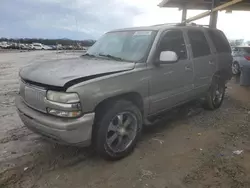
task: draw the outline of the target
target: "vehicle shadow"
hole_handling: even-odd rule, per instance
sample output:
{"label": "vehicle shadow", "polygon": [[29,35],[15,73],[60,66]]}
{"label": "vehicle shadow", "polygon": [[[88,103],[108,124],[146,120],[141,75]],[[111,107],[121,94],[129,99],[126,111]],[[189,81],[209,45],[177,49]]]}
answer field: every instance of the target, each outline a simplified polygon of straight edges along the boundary
{"label": "vehicle shadow", "polygon": [[166,112],[160,116],[158,120],[156,120],[156,122],[149,126],[145,127],[143,132],[142,139],[143,140],[149,139],[156,136],[155,135],[155,134],[160,133],[166,130],[166,129],[170,129],[173,128],[172,122],[173,123],[177,121],[185,121],[189,118],[196,115],[200,114],[203,110],[204,111],[200,102],[198,101],[193,101],[188,103],[174,109]]}

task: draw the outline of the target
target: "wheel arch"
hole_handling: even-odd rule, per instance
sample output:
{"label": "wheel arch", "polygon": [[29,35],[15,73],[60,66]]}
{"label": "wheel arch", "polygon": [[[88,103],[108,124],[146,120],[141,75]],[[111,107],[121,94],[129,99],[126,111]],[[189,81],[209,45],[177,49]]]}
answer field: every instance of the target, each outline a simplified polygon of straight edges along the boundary
{"label": "wheel arch", "polygon": [[226,82],[231,79],[232,75],[231,71],[230,74],[227,70],[223,69],[221,70],[219,70],[215,72],[212,79],[216,78],[221,79]]}
{"label": "wheel arch", "polygon": [[144,105],[142,96],[137,92],[129,92],[127,93],[126,93],[110,97],[98,103],[94,110],[97,113],[108,105],[112,102],[119,100],[126,100],[131,102],[138,107],[142,114],[144,113]]}

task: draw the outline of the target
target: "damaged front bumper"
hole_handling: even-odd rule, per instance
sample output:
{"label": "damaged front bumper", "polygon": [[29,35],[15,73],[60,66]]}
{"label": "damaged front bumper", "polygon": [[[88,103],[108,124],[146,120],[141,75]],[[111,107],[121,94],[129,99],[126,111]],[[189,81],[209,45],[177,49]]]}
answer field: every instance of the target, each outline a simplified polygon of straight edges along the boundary
{"label": "damaged front bumper", "polygon": [[26,126],[32,131],[44,136],[46,138],[55,142],[70,145],[89,146],[91,143],[92,129],[94,122],[95,113],[86,114],[81,117],[73,119],[56,117],[48,114],[37,111],[31,108],[26,105],[21,97],[17,96],[15,101],[18,112],[21,119]]}

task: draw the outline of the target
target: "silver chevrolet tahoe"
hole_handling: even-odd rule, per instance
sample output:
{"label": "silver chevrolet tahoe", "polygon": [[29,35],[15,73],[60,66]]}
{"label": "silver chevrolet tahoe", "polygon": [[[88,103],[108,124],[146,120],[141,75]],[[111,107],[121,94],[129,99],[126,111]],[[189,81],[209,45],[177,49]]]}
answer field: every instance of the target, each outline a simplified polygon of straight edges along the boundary
{"label": "silver chevrolet tahoe", "polygon": [[181,24],[169,25],[164,24],[154,26],[133,28],[117,30],[106,33],[81,57],[70,59],[50,61],[46,63],[35,64],[20,70],[20,78],[21,82],[19,94],[16,98],[16,104],[21,120],[31,130],[53,141],[64,144],[83,146],[93,145],[98,153],[104,158],[115,160],[123,158],[133,151],[144,126],[150,125],[156,115],[198,98],[202,99],[203,105],[206,109],[213,110],[219,108],[222,104],[225,92],[225,84],[231,77],[231,66],[232,62],[231,49],[225,35],[220,30],[190,25]]}

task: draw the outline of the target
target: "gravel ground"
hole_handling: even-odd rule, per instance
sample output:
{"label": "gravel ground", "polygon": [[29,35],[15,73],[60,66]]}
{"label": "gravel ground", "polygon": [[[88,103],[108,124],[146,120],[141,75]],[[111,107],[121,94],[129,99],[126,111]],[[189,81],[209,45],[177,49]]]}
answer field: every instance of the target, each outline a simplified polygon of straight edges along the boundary
{"label": "gravel ground", "polygon": [[18,91],[19,84],[18,75],[19,69],[32,63],[41,63],[44,61],[61,58],[78,56],[80,53],[68,53],[66,54],[62,52],[58,53],[53,51],[37,51],[27,52],[9,51],[5,53],[4,52],[0,53],[0,118],[0,185],[1,183],[1,178],[6,179],[1,174],[14,167],[18,167],[30,161],[30,157],[23,157],[26,156],[31,156],[35,152],[43,151],[50,147],[50,145],[42,142],[39,136],[35,135],[24,127],[17,115],[16,110],[14,104],[14,98]]}
{"label": "gravel ground", "polygon": [[[150,188],[181,188],[218,187],[227,188],[250,187],[250,133],[249,129],[250,109],[249,89],[238,86],[234,81],[230,82],[224,104],[217,111],[205,111],[197,104],[190,104],[182,107],[179,113],[173,112],[168,114],[166,118],[154,126],[145,130],[140,142],[132,155],[118,162],[107,162],[96,156],[92,149],[82,149],[57,145],[48,143],[38,136],[25,129],[17,116],[13,101],[18,88],[18,69],[30,63],[36,63],[55,58],[62,58],[66,55],[53,52],[27,52],[23,53],[0,54],[0,89],[0,187],[13,188],[41,188],[58,187],[62,188],[73,187],[99,188],[118,187],[123,188],[127,187]],[[73,56],[77,54],[66,54]]]}

